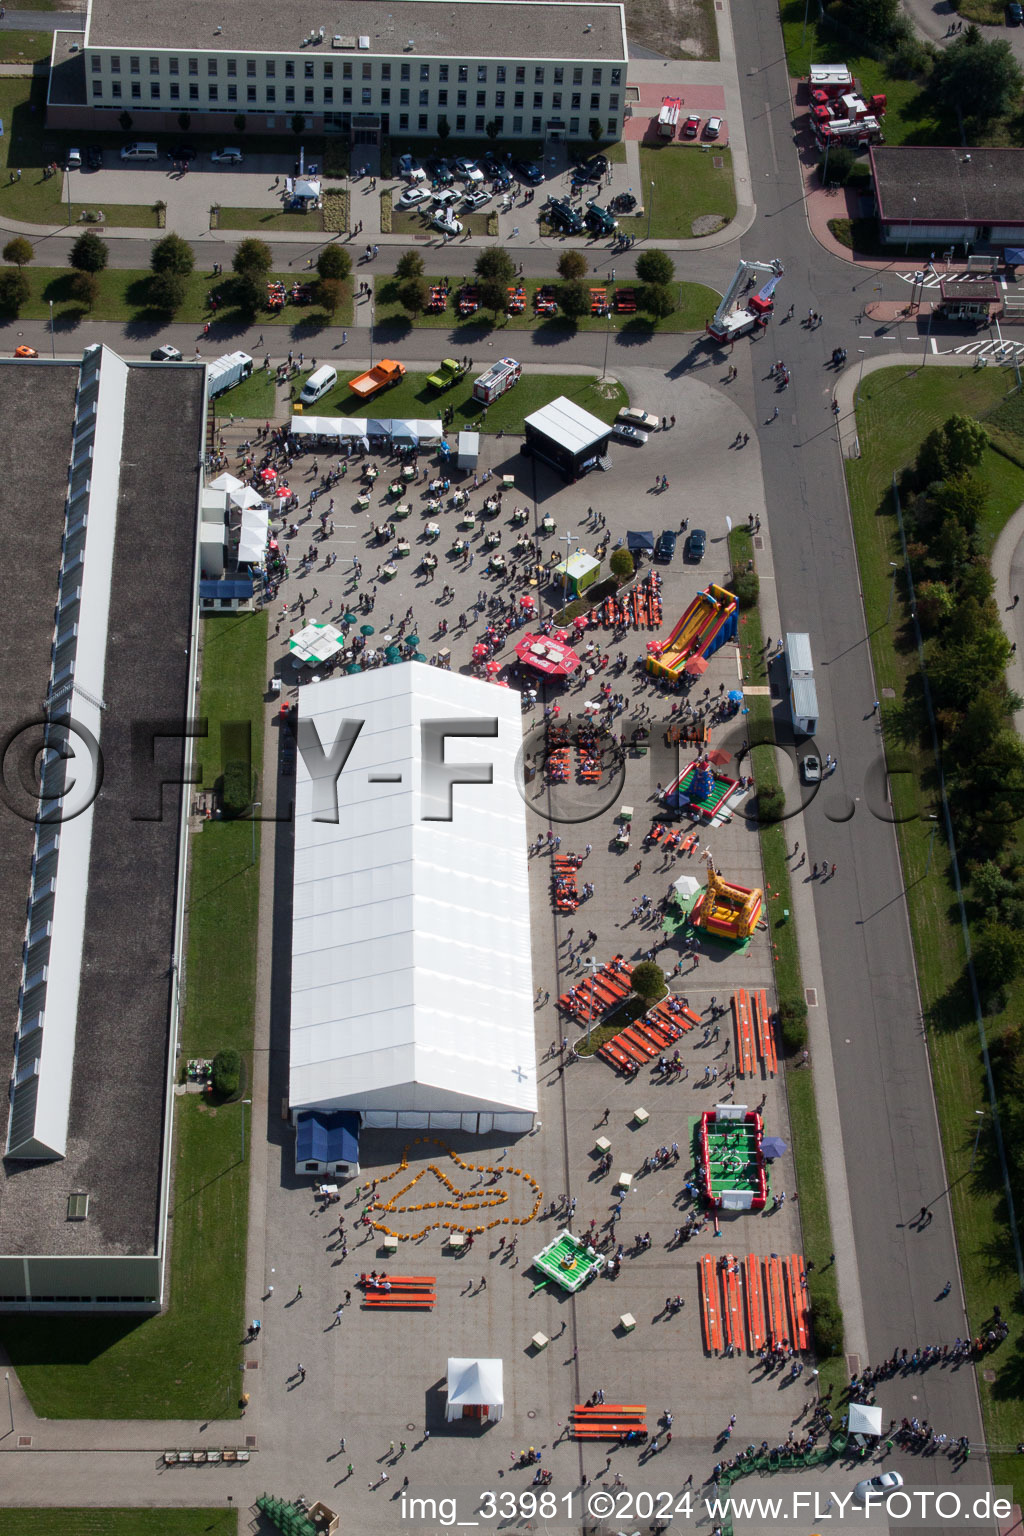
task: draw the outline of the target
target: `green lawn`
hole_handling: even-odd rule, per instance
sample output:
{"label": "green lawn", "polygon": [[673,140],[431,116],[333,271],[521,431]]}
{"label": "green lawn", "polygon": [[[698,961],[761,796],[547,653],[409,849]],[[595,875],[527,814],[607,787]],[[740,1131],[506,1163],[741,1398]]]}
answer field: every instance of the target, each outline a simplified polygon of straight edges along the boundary
{"label": "green lawn", "polygon": [[295,232],[322,233],[324,229],[323,213],[318,210],[306,213],[285,211],[279,208],[267,207],[258,208],[230,207],[221,204],[217,216],[216,228],[224,230],[251,230],[259,234],[279,232]]}
{"label": "green lawn", "polygon": [[[37,1413],[50,1418],[134,1418],[159,1419],[230,1418],[238,1412],[248,1199],[247,1167],[241,1156],[242,1108],[238,1102],[216,1107],[193,1093],[176,1098],[176,1148],[170,1236],[169,1306],[161,1316],[148,1318],[0,1317],[0,1338]],[[251,1058],[258,875],[251,861],[251,823],[208,822],[193,840],[188,912],[185,1009],[181,1039],[183,1058],[231,1046]],[[198,749],[206,783],[213,783],[222,766],[221,722],[252,722],[252,762],[261,762],[267,619],[262,615],[212,617],[204,621],[204,671],[199,713],[209,718],[211,735]]]}
{"label": "green lawn", "polygon": [[49,60],[52,47],[52,33],[5,29],[0,32],[0,63],[32,63],[39,60]]}
{"label": "green lawn", "polygon": [[[650,238],[691,238],[707,230],[693,230],[693,220],[718,215],[723,225],[734,219],[737,207],[730,149],[726,147],[713,147],[708,150],[678,144],[641,145],[639,149],[642,183],[642,189],[634,189],[650,214]],[[636,235],[647,234],[647,221],[645,217],[634,221]]]}
{"label": "green lawn", "polygon": [[[392,215],[392,233],[401,235],[426,237],[439,247],[443,244],[441,233],[431,228],[427,217],[419,209],[399,209],[393,200]],[[487,235],[487,221],[489,213],[495,210],[489,206],[473,212],[456,211],[455,217],[465,230],[477,238]]]}
{"label": "green lawn", "polygon": [[[662,321],[641,314],[629,315],[613,314],[609,317],[586,316],[575,323],[562,316],[548,318],[534,314],[533,293],[545,284],[545,280],[528,280],[523,283],[527,296],[527,307],[523,314],[498,316],[497,327],[492,313],[480,311],[464,320],[459,316],[454,292],[444,313],[422,312],[415,320],[415,326],[454,331],[453,346],[469,345],[482,329],[564,331],[571,330],[604,332],[608,329],[630,333],[702,331],[707,318],[717,307],[720,295],[701,284],[681,283],[671,285],[679,303],[676,312]],[[375,280],[375,320],[378,325],[409,325],[409,317],[398,299],[399,281],[392,277],[380,277]],[[443,274],[438,273],[425,278],[430,285],[440,283]],[[617,287],[629,286],[632,279],[625,272]],[[613,285],[607,283],[606,290],[611,293]],[[464,344],[458,335],[464,332]]]}
{"label": "green lawn", "polygon": [[242,419],[263,420],[272,419],[276,410],[276,388],[273,374],[259,367],[249,378],[215,399],[212,403],[213,415],[221,418],[232,416]]}
{"label": "green lawn", "polygon": [[[50,299],[53,303],[56,334],[67,333],[90,320],[123,322],[159,323],[168,317],[152,310],[148,302],[148,282],[151,274],[145,270],[109,268],[98,274],[99,296],[90,315],[71,297],[71,270],[29,266],[24,269],[30,285],[30,295],[20,312],[22,319],[48,319]],[[212,319],[214,339],[219,325],[227,325],[230,333],[253,322],[264,328],[272,326],[302,327],[304,332],[319,331],[331,325],[352,325],[352,279],[345,280],[341,303],[333,318],[318,306],[289,304],[281,311],[262,311],[254,321],[228,306],[212,317],[207,303],[209,296],[231,280],[228,274],[222,281],[205,272],[193,272],[186,280],[186,297],[174,320],[199,326]],[[279,274],[287,284],[295,281],[295,272]]]}
{"label": "green lawn", "polygon": [[[890,489],[891,473],[912,461],[925,434],[955,411],[984,417],[991,411],[1008,434],[1019,419],[1019,406],[1003,399],[1014,378],[1002,371],[943,368],[912,373],[895,367],[867,376],[860,391],[857,423],[864,457],[846,464],[868,629],[878,685],[895,691],[895,700],[883,702],[882,717],[891,756],[909,770],[892,780],[896,813],[909,818],[897,828],[925,1017],[931,1021],[928,1043],[972,1333],[977,1333],[997,1303],[1011,1324],[1011,1336],[977,1373],[988,1443],[1006,1449],[1024,1439],[1024,1410],[1018,1386],[1017,1364],[1024,1341],[1010,1240],[1006,1230],[1002,1185],[989,1135],[973,1171],[971,1165],[977,1110],[989,1108],[977,1031],[971,1012],[948,1004],[964,964],[964,950],[942,830],[930,849],[930,825],[924,819],[936,806],[926,787],[934,780],[930,751],[897,739],[896,725],[904,708],[916,719],[916,653],[903,628],[906,618],[898,588],[894,622],[888,621],[891,586],[890,560],[901,558]],[[1024,499],[1024,469],[1001,454],[989,449],[979,469],[989,486],[991,504],[981,530],[989,547],[1008,516]],[[1015,984],[1005,1014],[985,1018],[990,1045],[1019,1020],[1024,1004],[1024,986]],[[1018,1500],[1024,1492],[1020,1457],[994,1456],[992,1482],[1013,1483]],[[1024,454],[1024,439],[1017,439],[1017,456]]]}
{"label": "green lawn", "polygon": [[[451,432],[466,428],[490,432],[523,433],[523,418],[562,394],[609,423],[628,402],[626,391],[614,379],[600,379],[592,375],[524,375],[516,386],[487,409],[485,421],[481,417],[482,407],[472,399],[472,382],[483,368],[471,368],[463,380],[441,395],[426,385],[427,372],[408,372],[400,384],[365,402],[357,402],[346,386],[355,373],[340,374],[340,384],[334,393],[318,404],[317,414],[326,415],[434,418],[446,406],[454,407],[455,417]],[[293,382],[296,398],[302,381],[298,375]]]}
{"label": "green lawn", "polygon": [[239,1514],[238,1509],[218,1508],[170,1509],[139,1508],[135,1509],[50,1509],[46,1508],[20,1509],[8,1508],[0,1512],[0,1536],[237,1536]]}

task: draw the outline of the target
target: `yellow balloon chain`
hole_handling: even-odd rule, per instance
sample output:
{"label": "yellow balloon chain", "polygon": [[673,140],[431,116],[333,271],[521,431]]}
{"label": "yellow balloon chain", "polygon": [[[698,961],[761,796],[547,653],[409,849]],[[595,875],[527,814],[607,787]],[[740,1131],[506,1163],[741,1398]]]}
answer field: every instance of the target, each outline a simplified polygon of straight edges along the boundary
{"label": "yellow balloon chain", "polygon": [[[457,1186],[437,1164],[431,1163],[415,1174],[385,1202],[375,1197],[366,1209],[393,1216],[411,1211],[450,1210],[464,1212],[499,1207],[508,1203],[510,1196],[506,1190],[496,1190],[490,1195],[474,1194]],[[535,1179],[523,1170],[467,1163],[444,1142],[434,1137],[418,1137],[404,1148],[399,1164],[389,1172],[376,1178],[379,1186],[408,1171],[409,1165],[408,1153],[412,1146],[430,1144],[440,1147],[452,1161],[465,1171],[518,1176],[534,1190],[535,1200],[529,1215],[521,1217],[501,1216],[475,1226],[458,1225],[449,1221],[431,1221],[414,1233],[398,1232],[379,1219],[369,1223],[374,1230],[402,1241],[419,1239],[432,1230],[444,1229],[465,1234],[481,1234],[499,1225],[526,1224],[536,1218],[543,1200],[543,1194]],[[452,1198],[407,1205],[398,1204],[427,1173],[433,1173],[438,1182],[449,1191]]]}

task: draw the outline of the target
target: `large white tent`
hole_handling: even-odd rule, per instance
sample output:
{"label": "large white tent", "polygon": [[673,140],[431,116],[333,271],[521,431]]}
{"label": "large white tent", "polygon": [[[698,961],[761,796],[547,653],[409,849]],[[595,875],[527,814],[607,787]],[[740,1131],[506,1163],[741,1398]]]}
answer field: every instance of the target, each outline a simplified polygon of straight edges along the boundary
{"label": "large white tent", "polygon": [[[300,692],[294,862],[289,1101],[293,1112],[314,1108],[359,1110],[366,1125],[514,1132],[532,1127],[537,1101],[524,804],[516,787],[515,762],[523,741],[518,695],[422,663],[407,663],[326,681]],[[444,764],[491,765],[492,783],[458,782],[451,789],[451,820],[426,819],[435,809],[423,796],[424,721],[447,726],[463,720],[484,734],[444,739]],[[334,772],[318,765],[307,737],[314,728],[327,760],[346,722],[363,722],[336,782],[337,820],[328,786]],[[487,721],[496,721],[498,734],[486,734]]]}
{"label": "large white tent", "polygon": [[474,1418],[484,1422],[499,1422],[503,1416],[503,1361],[499,1358],[450,1357],[447,1363],[447,1395],[446,1420],[450,1422],[465,1418]]}

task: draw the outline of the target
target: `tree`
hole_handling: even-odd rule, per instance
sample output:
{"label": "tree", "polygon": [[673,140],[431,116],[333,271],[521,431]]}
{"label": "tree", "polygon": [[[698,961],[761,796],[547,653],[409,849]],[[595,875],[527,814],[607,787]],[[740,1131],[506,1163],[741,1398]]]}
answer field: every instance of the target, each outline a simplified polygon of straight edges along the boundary
{"label": "tree", "polygon": [[70,283],[70,294],[74,301],[90,311],[93,309],[99,297],[99,281],[93,272],[79,270],[74,273]]}
{"label": "tree", "polygon": [[325,280],[329,279],[341,282],[348,278],[351,273],[352,265],[349,253],[338,244],[333,243],[324,247],[318,255],[316,266],[320,278]]}
{"label": "tree", "polygon": [[0,311],[12,315],[17,315],[21,307],[28,299],[30,290],[28,279],[20,268],[0,269]]}
{"label": "tree", "polygon": [[975,972],[983,997],[990,997],[999,993],[1020,974],[1024,960],[1024,936],[996,921],[987,921],[978,926],[973,947],[973,960]]}
{"label": "tree", "polygon": [[236,132],[240,134],[244,133],[246,128],[246,118],[244,114],[240,113],[233,118],[233,124]]}
{"label": "tree", "polygon": [[516,268],[509,254],[502,246],[484,248],[477,258],[474,269],[476,275],[481,281],[492,280],[508,288],[516,274]]}
{"label": "tree", "polygon": [[588,288],[582,281],[574,280],[560,284],[558,292],[558,301],[561,312],[568,320],[577,320],[589,313],[591,301]]}
{"label": "tree", "polygon": [[485,132],[493,144],[498,138],[501,131],[501,125],[496,118],[488,121],[485,126]]}
{"label": "tree", "polygon": [[295,113],[291,119],[291,127],[294,134],[300,135],[304,132],[306,125],[306,120],[304,115],[300,113]]}
{"label": "tree", "polygon": [[4,245],[2,254],[4,261],[16,266],[20,269],[25,265],[31,262],[34,256],[34,249],[30,241],[20,236],[11,239]]}
{"label": "tree", "polygon": [[642,998],[653,1003],[665,995],[667,990],[663,969],[654,961],[641,961],[633,967],[631,978],[631,988]]}
{"label": "tree", "polygon": [[415,275],[407,278],[398,285],[398,297],[403,309],[412,316],[420,315],[424,310],[428,295],[428,286],[424,277]]}
{"label": "tree", "polygon": [[755,570],[739,572],[734,572],[730,580],[729,587],[737,599],[740,610],[749,610],[757,604],[759,596],[759,577]]}
{"label": "tree", "polygon": [[563,251],[559,256],[557,264],[557,270],[561,278],[567,281],[580,281],[588,274],[588,261],[586,256],[580,251],[569,249]]}
{"label": "tree", "polygon": [[963,474],[980,462],[989,443],[988,433],[982,424],[974,418],[960,414],[954,414],[944,423],[943,430],[947,444],[949,473],[954,476]]}
{"label": "tree", "polygon": [[883,45],[891,39],[895,32],[901,13],[899,0],[855,0],[854,10],[861,28],[865,34],[872,42]]}
{"label": "tree", "polygon": [[222,1099],[231,1099],[239,1093],[241,1084],[242,1070],[242,1058],[236,1050],[224,1049],[216,1053],[211,1065],[211,1078],[215,1093]]}
{"label": "tree", "polygon": [[317,285],[317,296],[320,304],[330,317],[336,313],[343,296],[343,285],[341,281],[332,277],[320,279]]}
{"label": "tree", "polygon": [[232,283],[232,296],[239,309],[250,315],[254,315],[262,309],[266,299],[266,288],[265,275],[252,268],[238,273]]}
{"label": "tree", "polygon": [[232,260],[233,270],[239,274],[249,274],[263,278],[270,270],[273,264],[273,256],[270,246],[265,242],[257,238],[250,237],[241,241],[237,247]]}
{"label": "tree", "polygon": [[634,573],[634,566],[632,554],[625,548],[620,548],[613,551],[610,557],[609,566],[612,575],[616,577],[620,585],[631,578]]}
{"label": "tree", "polygon": [[780,999],[778,1011],[781,1037],[785,1050],[791,1055],[804,1049],[807,1043],[808,1031],[807,1019],[808,1009],[806,1001],[797,995],[790,995]]}
{"label": "tree", "polygon": [[636,259],[636,274],[641,283],[653,285],[666,285],[672,282],[675,276],[673,260],[669,254],[658,249],[643,251]]}
{"label": "tree", "polygon": [[857,156],[849,146],[840,144],[829,148],[827,153],[822,156],[818,165],[820,178],[824,183],[827,172],[829,185],[845,185],[857,161]]}
{"label": "tree", "polygon": [[148,299],[151,306],[167,316],[173,316],[184,302],[186,287],[184,275],[171,270],[157,272],[150,278],[148,286]]}
{"label": "tree", "polygon": [[951,475],[933,491],[933,500],[936,510],[944,520],[952,520],[970,534],[975,532],[987,504],[988,489],[985,483],[977,474],[962,473]]}
{"label": "tree", "polygon": [[425,263],[418,251],[408,250],[400,257],[396,267],[396,276],[401,280],[424,275],[425,269]]}
{"label": "tree", "polygon": [[192,273],[194,266],[194,253],[190,244],[177,234],[169,233],[153,247],[150,264],[154,273],[169,273],[184,277]]}
{"label": "tree", "polygon": [[191,125],[191,114],[185,110],[178,114],[178,125],[182,132],[188,132]]}
{"label": "tree", "polygon": [[675,292],[670,286],[663,284],[646,284],[641,287],[638,297],[639,307],[657,318],[665,318],[674,313],[676,306]]}
{"label": "tree", "polygon": [[120,128],[126,133],[131,131],[133,124],[133,119],[131,114],[125,109],[120,115],[118,120]]}
{"label": "tree", "polygon": [[491,277],[480,281],[478,285],[478,292],[481,306],[492,311],[496,318],[506,310],[508,282]]}
{"label": "tree", "polygon": [[96,273],[104,270],[107,265],[109,253],[107,244],[93,231],[86,230],[74,242],[69,257],[69,265],[79,271],[89,273]]}
{"label": "tree", "polygon": [[944,108],[952,104],[968,117],[983,125],[1007,114],[1018,106],[1024,85],[1024,77],[1007,42],[1000,40],[986,41],[973,26],[965,34],[939,53],[934,62],[929,85],[931,95]]}

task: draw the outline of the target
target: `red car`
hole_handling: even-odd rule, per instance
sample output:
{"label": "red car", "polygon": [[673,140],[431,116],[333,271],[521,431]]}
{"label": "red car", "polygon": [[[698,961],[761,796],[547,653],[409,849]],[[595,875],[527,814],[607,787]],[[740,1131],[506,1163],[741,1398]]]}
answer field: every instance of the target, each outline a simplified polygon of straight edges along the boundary
{"label": "red car", "polygon": [[699,134],[701,123],[701,116],[692,113],[684,122],[682,130],[682,137],[692,139],[696,138]]}
{"label": "red car", "polygon": [[21,345],[14,350],[14,358],[38,358],[38,353],[36,349],[26,345]]}

